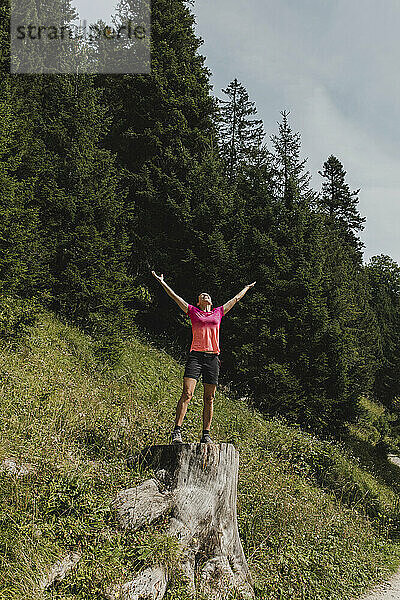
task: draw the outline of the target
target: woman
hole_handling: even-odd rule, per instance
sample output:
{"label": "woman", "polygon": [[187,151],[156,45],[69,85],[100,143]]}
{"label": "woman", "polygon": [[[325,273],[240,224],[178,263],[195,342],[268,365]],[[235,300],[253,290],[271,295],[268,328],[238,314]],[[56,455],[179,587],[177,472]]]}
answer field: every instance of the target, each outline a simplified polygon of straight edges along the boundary
{"label": "woman", "polygon": [[201,293],[198,298],[197,307],[189,304],[176,294],[165,282],[162,273],[159,277],[153,270],[152,275],[158,280],[167,293],[190,318],[192,325],[192,341],[184,373],[182,394],[176,409],[175,427],[171,435],[171,443],[176,444],[182,443],[181,426],[185,416],[189,402],[193,395],[196,385],[201,373],[204,387],[203,428],[203,432],[200,443],[213,443],[210,434],[210,429],[213,413],[213,402],[218,381],[220,364],[219,332],[221,319],[245,294],[256,282],[245,286],[237,295],[222,306],[212,309],[212,303],[210,295],[205,292]]}

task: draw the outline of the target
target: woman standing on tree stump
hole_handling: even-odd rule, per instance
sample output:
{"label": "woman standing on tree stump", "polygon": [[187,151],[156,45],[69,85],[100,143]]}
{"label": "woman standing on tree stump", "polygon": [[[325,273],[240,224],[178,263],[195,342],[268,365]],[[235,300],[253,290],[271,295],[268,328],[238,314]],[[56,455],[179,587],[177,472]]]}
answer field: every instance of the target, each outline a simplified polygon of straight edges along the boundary
{"label": "woman standing on tree stump", "polygon": [[192,325],[192,341],[184,372],[183,385],[183,390],[176,409],[175,427],[171,435],[171,443],[176,444],[182,443],[181,426],[185,416],[189,402],[193,395],[196,385],[201,373],[204,387],[203,432],[200,443],[213,443],[210,434],[210,430],[213,413],[213,402],[218,381],[220,364],[219,332],[221,319],[245,294],[256,282],[245,286],[237,295],[223,305],[213,309],[210,295],[204,292],[199,295],[197,307],[189,304],[176,294],[165,282],[162,273],[159,277],[153,270],[152,275],[158,280],[167,293],[190,318]]}

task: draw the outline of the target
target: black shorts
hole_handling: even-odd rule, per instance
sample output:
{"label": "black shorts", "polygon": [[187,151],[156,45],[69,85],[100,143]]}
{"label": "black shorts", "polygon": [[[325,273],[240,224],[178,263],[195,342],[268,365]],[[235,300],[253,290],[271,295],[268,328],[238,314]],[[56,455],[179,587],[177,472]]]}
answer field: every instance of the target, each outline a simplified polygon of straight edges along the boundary
{"label": "black shorts", "polygon": [[217,385],[220,367],[221,362],[217,354],[191,350],[189,353],[186,364],[184,373],[184,377],[189,377],[198,380],[201,373],[203,383]]}

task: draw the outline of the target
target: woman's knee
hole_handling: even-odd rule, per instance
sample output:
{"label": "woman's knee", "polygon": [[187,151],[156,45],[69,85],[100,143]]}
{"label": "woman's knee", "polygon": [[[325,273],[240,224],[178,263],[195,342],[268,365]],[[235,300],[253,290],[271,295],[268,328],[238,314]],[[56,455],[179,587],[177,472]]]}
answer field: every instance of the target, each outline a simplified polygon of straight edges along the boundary
{"label": "woman's knee", "polygon": [[193,390],[186,388],[184,388],[182,394],[183,400],[184,402],[188,402],[192,399],[193,395]]}

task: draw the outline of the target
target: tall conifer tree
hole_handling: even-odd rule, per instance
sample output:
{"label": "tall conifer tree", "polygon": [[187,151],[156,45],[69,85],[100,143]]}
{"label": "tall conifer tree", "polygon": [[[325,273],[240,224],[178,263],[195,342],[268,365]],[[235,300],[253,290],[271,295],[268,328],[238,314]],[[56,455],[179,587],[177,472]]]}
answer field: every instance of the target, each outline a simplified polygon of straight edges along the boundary
{"label": "tall conifer tree", "polygon": [[361,258],[360,251],[364,245],[357,236],[358,232],[364,229],[363,224],[366,220],[366,217],[361,217],[357,209],[359,189],[351,192],[349,186],[345,181],[345,177],[346,173],[341,162],[331,154],[323,166],[323,171],[317,171],[325,180],[322,185],[322,191],[318,198],[317,203],[318,209],[328,217],[330,226],[336,227],[343,237],[354,249]]}
{"label": "tall conifer tree", "polygon": [[248,93],[244,86],[235,78],[223,92],[228,97],[226,100],[218,99],[219,110],[218,117],[220,145],[221,153],[226,165],[226,171],[230,180],[234,178],[240,166],[249,162],[261,147],[264,135],[262,120],[252,118],[257,112],[255,103],[250,101]]}
{"label": "tall conifer tree", "polygon": [[281,111],[282,119],[281,124],[278,121],[279,133],[271,135],[271,140],[273,145],[277,176],[276,181],[277,195],[290,209],[293,193],[288,189],[291,185],[295,184],[298,190],[298,202],[307,206],[311,205],[315,197],[315,193],[310,188],[311,174],[305,170],[305,165],[307,158],[301,161],[300,156],[301,147],[300,136],[298,132],[294,133],[288,121],[289,111]]}
{"label": "tall conifer tree", "polygon": [[[113,126],[107,138],[107,147],[118,153],[120,164],[129,171],[130,190],[126,202],[130,240],[132,244],[130,271],[136,280],[154,290],[154,281],[150,273],[151,269],[164,272],[171,285],[183,294],[192,281],[197,293],[203,277],[203,261],[221,240],[219,232],[223,221],[225,194],[216,147],[216,131],[213,121],[216,108],[210,93],[209,72],[199,51],[202,41],[194,32],[194,17],[186,3],[181,0],[155,0],[152,4],[152,69],[149,75],[126,75],[122,77],[97,77],[97,85],[104,90],[113,120]],[[149,327],[163,329],[167,321],[171,332],[177,328],[180,316],[168,297],[157,290],[158,311],[148,298],[139,302],[142,319]]]}
{"label": "tall conifer tree", "polygon": [[37,175],[27,176],[23,169],[24,156],[31,144],[30,119],[24,117],[24,99],[20,97],[13,84],[13,79],[8,75],[4,75],[0,93],[0,186],[2,190],[0,200],[0,289],[1,293],[19,295],[25,297],[37,296],[43,299],[48,296],[48,280],[49,272],[45,256],[41,250],[41,239],[43,232],[40,221],[38,208],[34,201],[34,191]]}
{"label": "tall conifer tree", "polygon": [[390,410],[396,409],[398,411],[400,399],[400,274],[400,266],[387,255],[379,255],[371,258],[365,269],[367,274],[370,293],[370,301],[378,321],[380,333],[380,343],[375,346],[375,355],[379,363],[374,384],[374,394],[376,399],[381,402]]}

